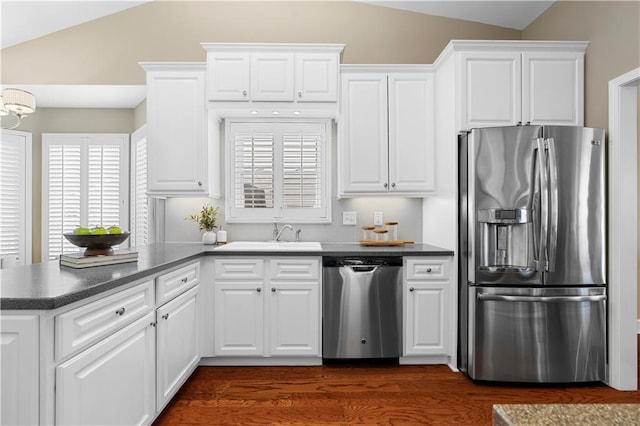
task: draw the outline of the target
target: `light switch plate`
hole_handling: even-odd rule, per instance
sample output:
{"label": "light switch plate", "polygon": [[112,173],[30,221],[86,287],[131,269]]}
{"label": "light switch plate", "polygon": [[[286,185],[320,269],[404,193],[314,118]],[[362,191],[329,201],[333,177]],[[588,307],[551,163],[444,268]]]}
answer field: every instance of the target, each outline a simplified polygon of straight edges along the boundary
{"label": "light switch plate", "polygon": [[353,211],[349,211],[347,212],[343,212],[343,225],[356,225],[357,219],[357,212]]}
{"label": "light switch plate", "polygon": [[375,226],[379,226],[383,225],[383,212],[374,212],[373,217],[373,223]]}

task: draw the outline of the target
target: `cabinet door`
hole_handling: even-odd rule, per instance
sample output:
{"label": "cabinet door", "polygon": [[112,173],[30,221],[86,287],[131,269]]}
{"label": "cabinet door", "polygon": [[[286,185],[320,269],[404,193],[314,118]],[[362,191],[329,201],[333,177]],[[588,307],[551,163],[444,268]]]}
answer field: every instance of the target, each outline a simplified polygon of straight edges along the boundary
{"label": "cabinet door", "polygon": [[204,71],[186,72],[188,71],[164,72],[148,72],[147,81],[148,92],[147,96],[148,144],[148,184],[149,192],[156,195],[207,194],[207,148],[206,111],[204,95]]}
{"label": "cabinet door", "polygon": [[155,415],[155,329],[150,325],[154,320],[154,312],[150,313],[106,339],[75,356],[55,369],[56,381],[55,405],[56,409],[56,424],[99,425],[127,425],[148,424]]}
{"label": "cabinet door", "polygon": [[434,156],[433,89],[433,76],[421,74],[390,74],[389,80],[389,190],[397,192],[415,192],[424,193],[434,190],[435,162]]}
{"label": "cabinet door", "polygon": [[199,286],[198,286],[177,297],[177,298],[157,309],[157,402],[157,409],[161,410],[189,376],[196,367],[199,360],[197,340],[198,341],[197,301]]}
{"label": "cabinet door", "polygon": [[387,74],[360,73],[342,75],[342,94],[343,98],[341,123],[342,131],[339,146],[339,175],[341,192],[346,194],[353,193],[370,193],[387,192],[388,184],[388,130],[387,107]]}
{"label": "cabinet door", "polygon": [[1,375],[2,379],[0,383],[1,407],[0,424],[7,425],[32,425],[39,424],[39,334],[38,317],[34,315],[1,315],[0,320],[0,343]]}
{"label": "cabinet door", "polygon": [[430,283],[409,281],[406,285],[407,306],[406,311],[405,348],[405,355],[450,355],[448,323],[446,315],[449,310],[449,284],[445,282],[434,282]]}
{"label": "cabinet door", "polygon": [[207,88],[208,100],[215,101],[244,101],[249,100],[250,88],[250,65],[249,54],[237,52],[216,52],[207,54],[207,67],[208,71]]}
{"label": "cabinet door", "polygon": [[251,55],[251,101],[294,101],[294,67],[293,54],[281,53],[261,53]]}
{"label": "cabinet door", "polygon": [[461,110],[461,129],[467,129],[477,127],[514,125],[521,121],[521,54],[517,52],[466,52],[460,54],[461,64],[460,100]]}
{"label": "cabinet door", "polygon": [[264,337],[263,297],[262,293],[263,287],[263,282],[235,282],[216,282],[214,286],[215,292],[214,314],[215,318],[214,330],[215,328],[215,356],[264,356]]}
{"label": "cabinet door", "polygon": [[534,124],[569,125],[583,126],[584,94],[584,53],[570,52],[526,52],[522,54],[523,80],[523,116],[522,121]]}
{"label": "cabinet door", "polygon": [[332,54],[310,54],[296,54],[296,69],[295,73],[296,77],[296,90],[295,97],[298,102],[337,102],[338,61],[338,55]]}
{"label": "cabinet door", "polygon": [[287,282],[271,282],[269,291],[270,295],[269,301],[270,317],[270,354],[274,356],[319,356],[320,323],[319,316],[319,282]]}

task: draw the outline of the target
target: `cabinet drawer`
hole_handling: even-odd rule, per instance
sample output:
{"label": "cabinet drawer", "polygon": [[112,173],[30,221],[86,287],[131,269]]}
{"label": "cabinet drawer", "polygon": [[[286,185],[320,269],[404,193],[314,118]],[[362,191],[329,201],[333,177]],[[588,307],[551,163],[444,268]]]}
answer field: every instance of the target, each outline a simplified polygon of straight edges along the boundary
{"label": "cabinet drawer", "polygon": [[214,275],[216,279],[264,279],[264,260],[260,258],[236,258],[234,259],[216,259],[214,265],[215,271]]}
{"label": "cabinet drawer", "polygon": [[290,279],[319,279],[320,271],[320,261],[316,258],[308,258],[290,259],[272,259],[270,262],[270,278],[275,279],[283,280]]}
{"label": "cabinet drawer", "polygon": [[55,317],[55,359],[59,360],[80,349],[105,338],[110,334],[136,319],[144,313],[152,309],[154,305],[153,290],[153,281],[149,281],[143,284],[61,314]]}
{"label": "cabinet drawer", "polygon": [[160,305],[169,300],[181,294],[186,290],[194,286],[199,283],[200,273],[200,265],[198,262],[185,266],[163,275],[156,278],[156,301],[158,305]]}
{"label": "cabinet drawer", "polygon": [[406,258],[406,280],[428,280],[439,281],[448,280],[450,276],[450,260],[447,258]]}

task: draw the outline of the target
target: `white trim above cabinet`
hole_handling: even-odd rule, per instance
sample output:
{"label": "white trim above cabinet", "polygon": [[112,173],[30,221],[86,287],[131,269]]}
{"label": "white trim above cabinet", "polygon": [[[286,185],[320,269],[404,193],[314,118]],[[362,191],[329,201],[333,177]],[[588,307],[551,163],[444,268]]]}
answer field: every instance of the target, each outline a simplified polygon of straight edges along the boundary
{"label": "white trim above cabinet", "polygon": [[378,196],[385,195],[419,197],[433,193],[435,189],[435,173],[434,108],[433,75],[429,66],[359,66],[342,66],[341,82],[342,98],[338,150],[339,176],[339,197],[349,197],[373,195]]}

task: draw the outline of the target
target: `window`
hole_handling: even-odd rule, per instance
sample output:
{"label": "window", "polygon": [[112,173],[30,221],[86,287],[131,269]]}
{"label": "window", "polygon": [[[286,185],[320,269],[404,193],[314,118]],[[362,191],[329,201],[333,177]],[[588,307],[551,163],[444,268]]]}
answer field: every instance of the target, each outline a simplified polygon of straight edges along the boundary
{"label": "window", "polygon": [[43,182],[42,186],[43,200],[43,234],[42,259],[55,259],[60,254],[79,250],[67,241],[62,234],[72,232],[76,226],[105,226],[118,225],[124,229],[128,229],[128,134],[43,134]]}
{"label": "window", "polygon": [[32,259],[31,251],[32,219],[31,195],[32,181],[32,138],[30,133],[24,132],[3,130],[0,142],[0,262],[0,268],[14,263],[21,264],[30,264]]}
{"label": "window", "polygon": [[330,120],[287,122],[283,121],[263,122],[227,121],[226,129],[228,169],[226,182],[227,202],[226,221],[231,222],[262,222],[285,221],[301,223],[330,223],[329,181],[330,151]]}
{"label": "window", "polygon": [[129,238],[131,246],[145,245],[151,242],[150,234],[151,228],[150,220],[151,216],[151,206],[150,199],[147,195],[147,147],[146,128],[142,127],[131,135],[131,186],[130,191],[131,195],[130,206],[131,210],[130,215],[130,230],[131,234]]}

